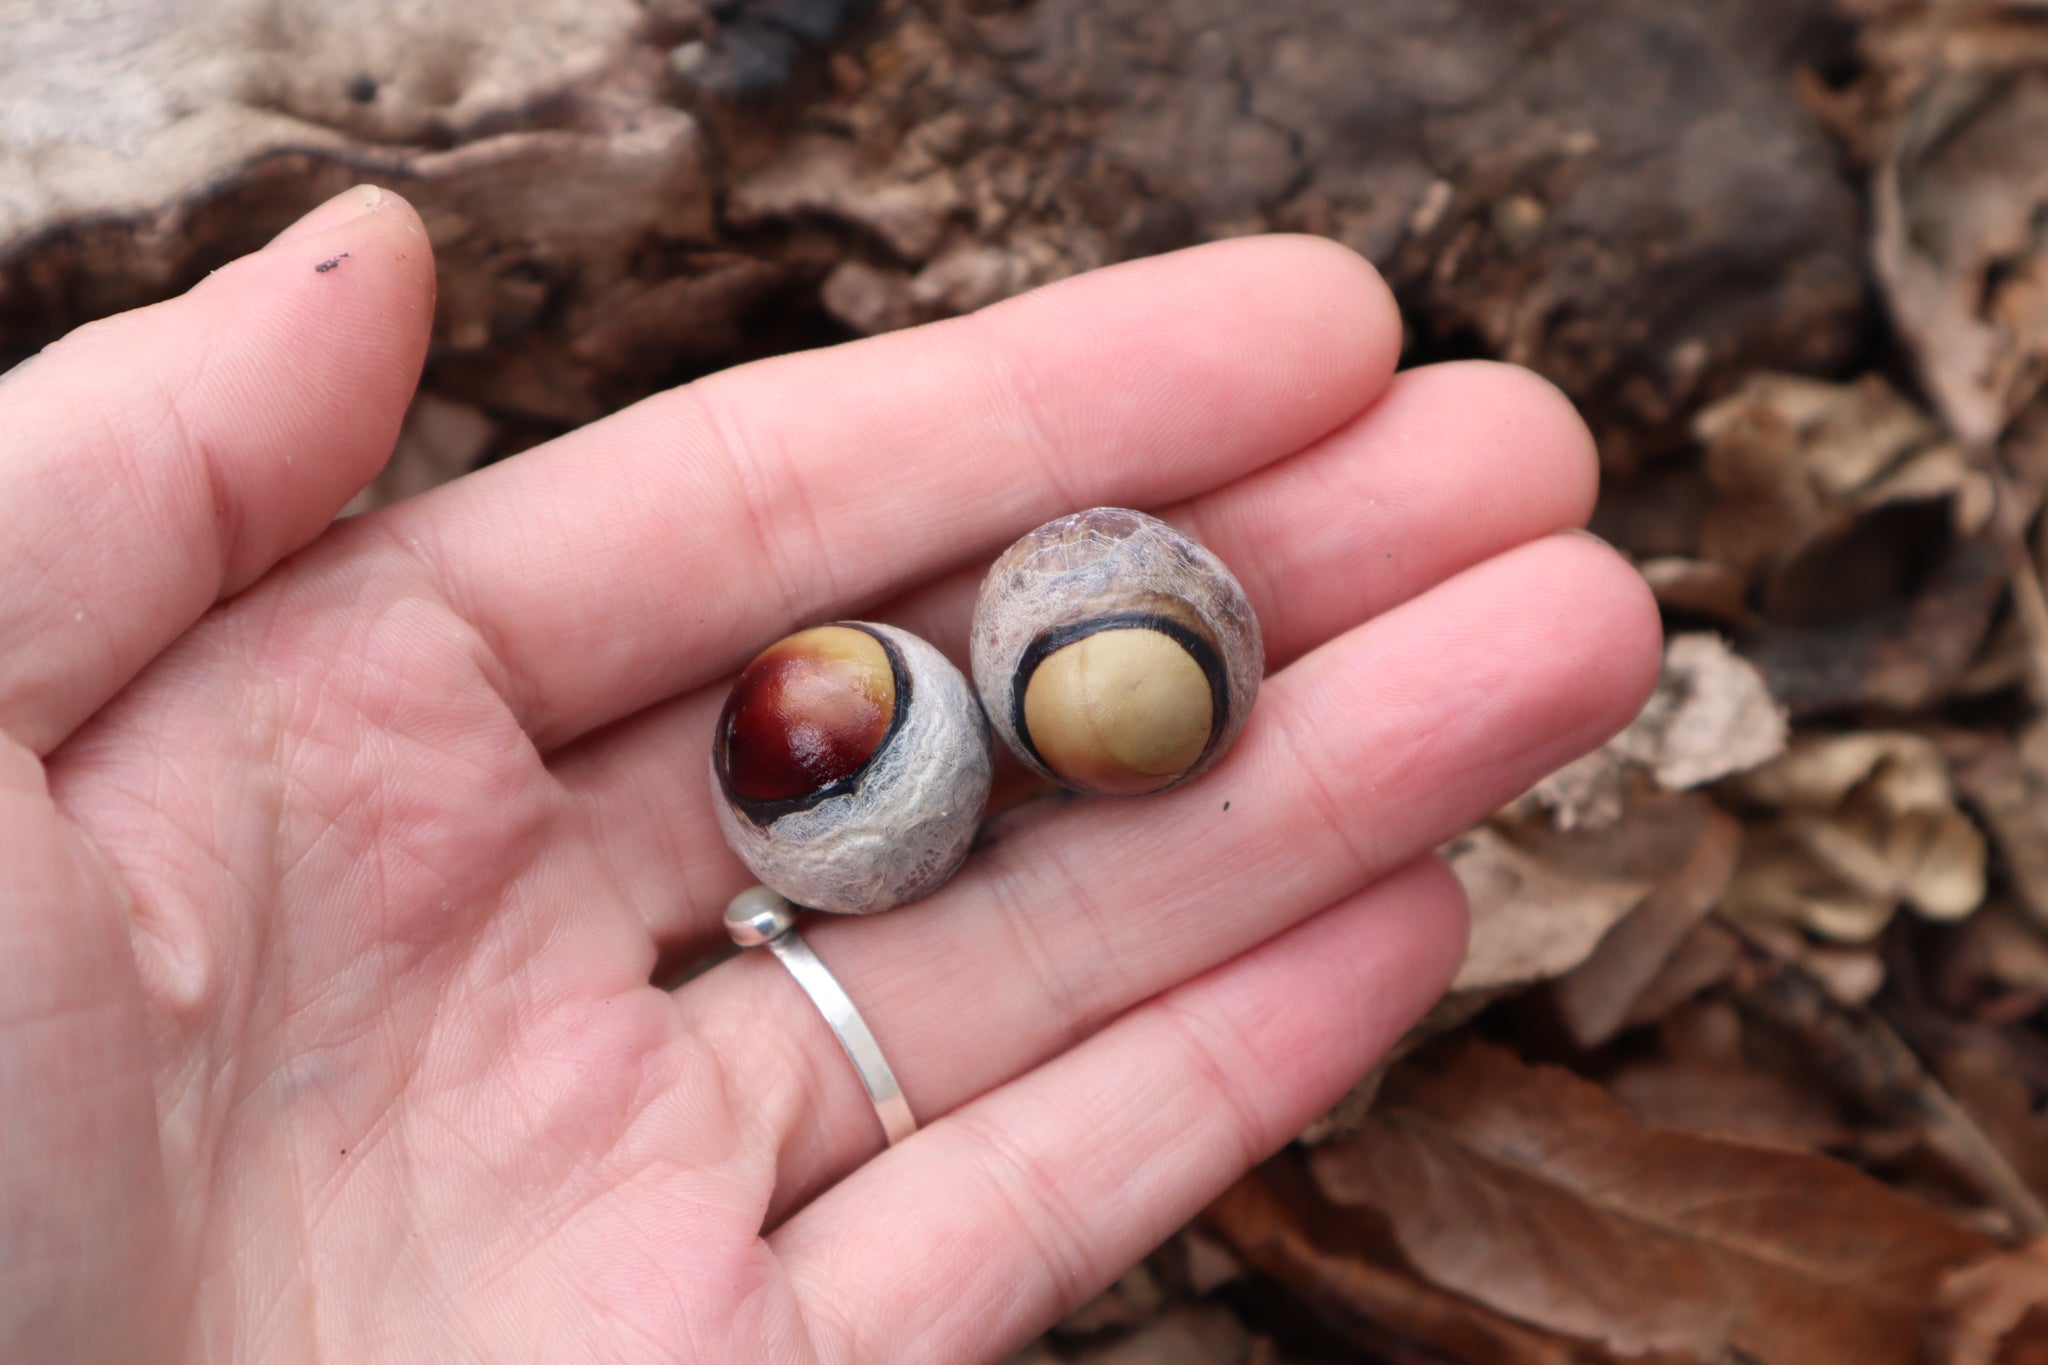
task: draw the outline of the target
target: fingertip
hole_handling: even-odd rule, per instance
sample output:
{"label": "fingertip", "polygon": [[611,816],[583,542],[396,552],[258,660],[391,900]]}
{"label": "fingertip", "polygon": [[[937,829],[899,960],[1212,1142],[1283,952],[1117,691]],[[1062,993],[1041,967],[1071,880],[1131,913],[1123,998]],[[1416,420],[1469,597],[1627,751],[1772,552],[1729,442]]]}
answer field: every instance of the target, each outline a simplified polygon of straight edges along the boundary
{"label": "fingertip", "polygon": [[431,318],[434,289],[434,256],[423,221],[407,200],[391,191],[368,184],[355,186],[310,212],[259,251],[211,277],[205,284],[218,289],[220,281],[244,274],[267,273],[283,264],[318,283],[340,286],[367,266],[397,283],[401,291],[384,303],[417,323],[422,330],[420,345],[425,348],[424,328]]}
{"label": "fingertip", "polygon": [[319,234],[342,224],[372,218],[381,218],[402,227],[412,235],[425,237],[424,224],[417,211],[403,195],[389,188],[363,181],[352,186],[312,209],[272,239],[268,247],[284,246]]}
{"label": "fingertip", "polygon": [[1506,439],[1511,442],[1526,463],[1539,467],[1544,486],[1538,491],[1547,505],[1565,517],[1564,525],[1580,526],[1590,519],[1598,496],[1600,468],[1596,442],[1585,420],[1571,399],[1553,382],[1526,367],[1492,360],[1451,361],[1408,373],[1415,375],[1438,373],[1456,376],[1457,381],[1469,387],[1467,401],[1480,404],[1496,417]]}
{"label": "fingertip", "polygon": [[1434,1001],[1450,984],[1464,961],[1470,938],[1470,901],[1459,878],[1445,859],[1432,853],[1415,861],[1403,872],[1414,879],[1419,921],[1429,951],[1418,972],[1418,980],[1432,984],[1427,991],[1428,1001]]}
{"label": "fingertip", "polygon": [[1444,859],[1428,854],[1391,873],[1339,910],[1353,939],[1348,951],[1360,969],[1359,998],[1366,1028],[1374,1035],[1375,1051],[1389,1047],[1446,992],[1464,961],[1470,930],[1468,900],[1461,883]]}
{"label": "fingertip", "polygon": [[388,193],[374,184],[360,183],[352,186],[315,207],[275,236],[266,246],[279,247],[316,235],[331,228],[377,210]]}
{"label": "fingertip", "polygon": [[223,591],[237,591],[314,534],[384,467],[393,450],[428,351],[435,294],[432,252],[417,214],[401,198],[385,193],[374,208],[273,245],[211,276],[190,298],[195,309],[180,321],[211,333],[212,363],[185,400],[193,421],[221,433],[219,447],[242,506],[269,516],[241,516],[225,557]]}
{"label": "fingertip", "polygon": [[[1399,359],[1402,332],[1399,311],[1390,288],[1371,262],[1339,243],[1307,235],[1267,234],[1211,242],[1071,277],[993,306],[983,314],[1041,314],[1057,318],[1064,345],[1087,345],[1091,338],[1166,363],[1165,346],[1171,344],[1175,371],[1202,391],[1178,395],[1177,401],[1226,405],[1221,420],[1286,427],[1292,449],[1331,431],[1363,410],[1385,388]],[[1229,412],[1225,402],[1232,391],[1257,399],[1257,414]]]}
{"label": "fingertip", "polygon": [[1373,262],[1348,246],[1325,237],[1302,234],[1275,234],[1238,241],[1273,253],[1277,261],[1286,260],[1311,301],[1310,307],[1359,330],[1357,340],[1365,368],[1380,375],[1382,384],[1398,362],[1402,341],[1401,320],[1395,294]]}
{"label": "fingertip", "polygon": [[[1327,238],[1300,234],[1272,234],[1221,240],[1158,259],[1211,265],[1231,272],[1241,286],[1250,320],[1275,322],[1292,334],[1293,345],[1306,350],[1310,373],[1339,380],[1331,391],[1354,400],[1339,416],[1347,419],[1384,388],[1398,363],[1402,339],[1401,318],[1393,292],[1373,263],[1350,248]],[[1245,338],[1256,343],[1260,336],[1252,331]]]}
{"label": "fingertip", "polygon": [[1602,684],[1590,690],[1601,702],[1600,722],[1612,734],[1638,715],[1657,683],[1662,668],[1663,636],[1661,614],[1653,592],[1638,570],[1612,546],[1592,533],[1574,528],[1550,539],[1566,559],[1576,586],[1576,613],[1590,628],[1579,633],[1587,671]]}

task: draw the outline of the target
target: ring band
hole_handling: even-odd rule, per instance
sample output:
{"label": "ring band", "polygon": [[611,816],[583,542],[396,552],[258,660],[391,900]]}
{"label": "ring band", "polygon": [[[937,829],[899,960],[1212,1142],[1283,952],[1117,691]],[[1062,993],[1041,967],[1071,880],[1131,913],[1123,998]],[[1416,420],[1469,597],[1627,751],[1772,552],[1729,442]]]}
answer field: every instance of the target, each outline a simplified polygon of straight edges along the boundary
{"label": "ring band", "polygon": [[915,1118],[874,1036],[839,982],[793,926],[796,912],[785,898],[759,885],[739,894],[729,905],[726,916],[727,928],[740,947],[766,946],[798,982],[832,1030],[868,1094],[889,1145],[893,1146],[916,1131]]}
{"label": "ring band", "polygon": [[917,1126],[907,1102],[872,1033],[835,977],[793,928],[770,940],[766,946],[785,966],[816,1005],[854,1067],[869,1096],[890,1146],[912,1135]]}

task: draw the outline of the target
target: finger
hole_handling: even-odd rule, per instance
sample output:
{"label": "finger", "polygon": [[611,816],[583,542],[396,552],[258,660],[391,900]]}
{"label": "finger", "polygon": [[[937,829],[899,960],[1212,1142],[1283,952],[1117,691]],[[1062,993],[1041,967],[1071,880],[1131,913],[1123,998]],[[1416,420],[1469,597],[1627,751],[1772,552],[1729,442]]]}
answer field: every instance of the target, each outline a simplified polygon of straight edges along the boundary
{"label": "finger", "polygon": [[41,753],[52,748],[205,610],[317,534],[387,458],[424,356],[434,289],[430,250],[417,216],[397,197],[359,186],[271,245],[218,271],[181,298],[89,325],[57,343],[0,391],[0,544],[11,548],[0,568],[0,727]]}
{"label": "finger", "polygon": [[9,1116],[0,1126],[0,1326],[0,1359],[147,1359],[154,1351],[152,1317],[168,1308],[164,1259],[171,1217],[165,1193],[147,1023],[118,884],[81,833],[57,812],[35,757],[0,733],[0,985],[0,1088]]}
{"label": "finger", "polygon": [[[1583,521],[1590,513],[1597,476],[1591,437],[1557,390],[1523,369],[1476,362],[1426,368],[1398,375],[1368,412],[1305,451],[1162,513],[1193,533],[1238,571],[1262,623],[1271,669],[1503,550]],[[587,818],[579,824],[605,848],[609,879],[664,946],[679,954],[723,938],[722,911],[728,898],[751,880],[718,835],[707,779],[708,749],[724,683],[651,711],[557,756],[554,768]],[[963,660],[979,565],[881,611]]]}
{"label": "finger", "polygon": [[[1243,583],[1260,617],[1270,672],[1348,628],[1507,548],[1587,522],[1598,490],[1598,459],[1592,436],[1568,399],[1550,383],[1522,367],[1475,360],[1430,366],[1395,375],[1378,399],[1353,421],[1301,452],[1159,513],[1220,554]],[[986,565],[977,562],[882,608],[883,619],[902,624],[965,659],[968,624]]]}
{"label": "finger", "polygon": [[1228,242],[1091,273],[951,322],[739,368],[641,403],[619,415],[383,514],[393,534],[433,562],[449,599],[489,640],[501,689],[543,748],[732,671],[759,646],[801,622],[848,613],[1001,542],[1058,512],[1105,501],[1157,505],[1223,482],[1298,448],[1355,415],[1385,385],[1399,346],[1399,322],[1384,283],[1358,256],[1310,238]]}
{"label": "finger", "polygon": [[[1269,680],[1240,742],[1204,780],[1142,801],[1043,803],[1007,815],[961,874],[928,900],[870,919],[815,917],[806,934],[855,999],[920,1117],[944,1113],[1058,1053],[1132,1005],[1247,949],[1435,847],[1620,727],[1640,706],[1656,676],[1656,608],[1638,575],[1603,545],[1577,535],[1554,537],[1496,558],[1324,646]],[[774,960],[748,954],[709,973],[677,994],[689,1021],[713,1034],[737,1076],[773,1076],[804,1055],[803,1085],[739,1090],[760,1146],[781,1153],[775,1206],[790,1208],[871,1153],[877,1136],[866,1098],[818,1014]]]}
{"label": "finger", "polygon": [[[1451,979],[1463,944],[1463,900],[1454,877],[1433,859],[1409,868],[1255,950],[1142,1006],[1081,1046],[926,1129],[819,1198],[769,1239],[802,1303],[821,1357],[839,1362],[994,1359],[1088,1299],[1334,1102],[1398,1039]],[[903,1286],[917,1287],[907,1314]]]}

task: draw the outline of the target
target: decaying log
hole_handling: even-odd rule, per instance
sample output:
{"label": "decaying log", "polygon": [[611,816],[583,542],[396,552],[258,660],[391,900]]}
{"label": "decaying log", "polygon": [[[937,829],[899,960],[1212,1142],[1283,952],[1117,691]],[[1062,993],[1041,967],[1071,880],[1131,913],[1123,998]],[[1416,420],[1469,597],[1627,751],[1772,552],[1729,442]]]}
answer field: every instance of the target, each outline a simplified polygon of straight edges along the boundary
{"label": "decaying log", "polygon": [[1647,0],[1395,0],[1363,7],[1348,0],[738,0],[353,1],[347,4],[109,0],[87,14],[61,0],[0,0],[0,360],[17,358],[84,319],[174,292],[354,179],[383,180],[421,205],[441,263],[440,314],[428,388],[489,413],[514,442],[593,417],[641,393],[741,357],[953,313],[1078,270],[1205,238],[1274,228],[1327,233],[1380,263],[1407,304],[1419,355],[1486,353],[1533,364],[1590,406],[1613,462],[1675,437],[1693,400],[1757,365],[1827,369],[1850,354],[1863,304],[1857,203],[1794,78],[1843,44],[1822,0],[1716,0],[1677,8]]}

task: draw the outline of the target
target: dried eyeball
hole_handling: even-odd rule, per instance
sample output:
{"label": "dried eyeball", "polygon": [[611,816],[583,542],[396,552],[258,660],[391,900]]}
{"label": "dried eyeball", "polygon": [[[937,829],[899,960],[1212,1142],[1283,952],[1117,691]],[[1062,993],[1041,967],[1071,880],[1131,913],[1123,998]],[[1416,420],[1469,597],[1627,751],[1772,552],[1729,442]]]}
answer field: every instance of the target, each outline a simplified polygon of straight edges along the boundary
{"label": "dried eyeball", "polygon": [[871,913],[922,898],[948,879],[966,856],[991,786],[991,740],[980,707],[964,676],[931,645],[901,629],[862,622],[842,622],[794,633],[760,653],[739,675],[718,721],[711,759],[720,825],[730,845],[762,883],[800,906],[842,913]]}
{"label": "dried eyeball", "polygon": [[1027,764],[1068,787],[1101,795],[1136,795],[1162,790],[1198,775],[1218,759],[1240,732],[1255,699],[1263,668],[1263,647],[1256,618],[1237,580],[1212,552],[1160,520],[1135,511],[1099,507],[1057,519],[1030,532],[999,557],[982,583],[972,628],[972,671],[991,725]]}

